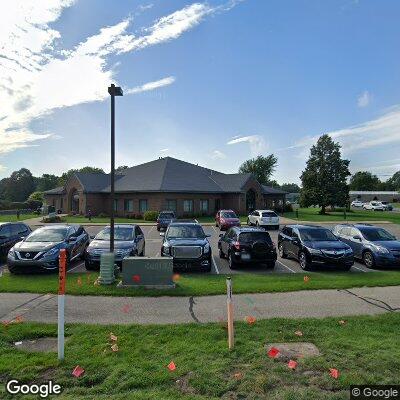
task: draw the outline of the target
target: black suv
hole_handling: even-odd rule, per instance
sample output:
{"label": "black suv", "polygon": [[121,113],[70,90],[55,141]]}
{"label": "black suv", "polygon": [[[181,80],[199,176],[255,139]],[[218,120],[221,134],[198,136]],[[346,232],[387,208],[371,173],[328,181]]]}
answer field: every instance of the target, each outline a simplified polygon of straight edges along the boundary
{"label": "black suv", "polygon": [[89,243],[89,236],[82,226],[78,225],[65,225],[59,224],[42,227],[34,231],[23,240],[10,249],[7,259],[8,270],[12,273],[38,271],[58,271],[59,261],[59,253],[60,249],[66,249],[67,253],[67,261],[69,262],[79,257],[84,258],[85,250]]}
{"label": "black suv", "polygon": [[16,223],[8,222],[0,223],[0,258],[6,257],[10,249],[17,243],[23,239],[31,233],[30,227],[24,223],[20,222],[14,222]]}
{"label": "black suv", "polygon": [[267,265],[269,268],[274,268],[277,257],[276,248],[272,241],[269,233],[263,229],[259,228],[239,227],[232,227],[224,234],[220,234],[220,238],[218,244],[220,258],[228,258],[230,268],[232,269],[236,268],[238,264],[255,263],[262,263]]}
{"label": "black suv", "polygon": [[204,271],[211,272],[212,256],[211,247],[207,238],[212,235],[206,235],[201,225],[195,222],[171,222],[165,232],[159,235],[164,237],[161,249],[161,256],[168,256],[173,258],[174,269],[182,269],[186,270],[197,267]]}
{"label": "black suv", "polygon": [[280,257],[285,258],[292,257],[298,260],[303,270],[309,270],[312,266],[323,265],[339,267],[344,270],[349,270],[354,262],[353,252],[350,246],[342,242],[327,228],[313,225],[287,225],[279,232],[278,239],[278,248]]}
{"label": "black suv", "polygon": [[170,223],[176,219],[175,213],[172,211],[162,211],[159,213],[156,223],[157,221],[157,230],[159,231],[163,230],[165,231]]}

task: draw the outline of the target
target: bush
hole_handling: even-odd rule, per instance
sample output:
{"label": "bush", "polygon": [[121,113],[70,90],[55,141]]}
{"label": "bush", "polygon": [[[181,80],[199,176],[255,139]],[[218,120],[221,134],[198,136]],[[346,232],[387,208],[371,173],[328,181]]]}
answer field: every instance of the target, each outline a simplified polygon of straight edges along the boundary
{"label": "bush", "polygon": [[58,223],[63,222],[62,218],[60,216],[56,215],[57,216],[49,217],[47,216],[43,217],[42,222],[47,223]]}
{"label": "bush", "polygon": [[292,204],[288,203],[287,202],[284,206],[284,212],[291,212],[293,211],[293,207]]}
{"label": "bush", "polygon": [[156,221],[159,213],[156,211],[146,211],[144,214],[144,220],[147,221]]}
{"label": "bush", "polygon": [[105,218],[109,216],[105,213],[99,213],[98,216],[100,218]]}

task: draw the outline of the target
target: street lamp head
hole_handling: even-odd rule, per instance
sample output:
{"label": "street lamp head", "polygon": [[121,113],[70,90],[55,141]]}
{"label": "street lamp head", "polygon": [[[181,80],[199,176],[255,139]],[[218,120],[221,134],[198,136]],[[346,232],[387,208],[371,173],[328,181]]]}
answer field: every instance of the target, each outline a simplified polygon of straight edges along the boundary
{"label": "street lamp head", "polygon": [[110,87],[108,87],[108,93],[112,96],[123,96],[123,91],[121,87],[118,87],[113,84],[112,83]]}

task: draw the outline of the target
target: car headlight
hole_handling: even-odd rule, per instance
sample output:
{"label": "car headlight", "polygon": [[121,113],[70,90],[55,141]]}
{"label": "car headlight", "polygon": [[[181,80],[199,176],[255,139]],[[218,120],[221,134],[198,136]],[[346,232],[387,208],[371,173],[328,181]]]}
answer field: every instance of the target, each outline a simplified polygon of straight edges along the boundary
{"label": "car headlight", "polygon": [[170,246],[168,244],[164,244],[162,247],[162,254],[166,256],[169,256],[170,254]]}
{"label": "car headlight", "polygon": [[13,246],[9,251],[8,253],[8,257],[13,258],[15,258],[15,251]]}
{"label": "car headlight", "polygon": [[315,255],[320,255],[321,253],[322,252],[318,249],[311,248],[307,248],[310,253],[310,254]]}
{"label": "car headlight", "polygon": [[386,248],[381,246],[375,245],[376,250],[378,253],[387,254],[391,252]]}
{"label": "car headlight", "polygon": [[43,255],[44,258],[54,256],[59,254],[59,248],[52,248]]}
{"label": "car headlight", "polygon": [[209,253],[210,251],[210,247],[209,243],[206,243],[204,247],[204,254]]}

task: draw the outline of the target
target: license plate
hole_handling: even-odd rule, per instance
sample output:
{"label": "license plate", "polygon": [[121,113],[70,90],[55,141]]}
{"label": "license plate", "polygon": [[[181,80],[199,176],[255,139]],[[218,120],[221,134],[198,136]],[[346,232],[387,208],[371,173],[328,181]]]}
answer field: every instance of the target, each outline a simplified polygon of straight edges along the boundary
{"label": "license plate", "polygon": [[250,260],[251,256],[250,258],[250,254],[241,254],[241,259],[244,260]]}

